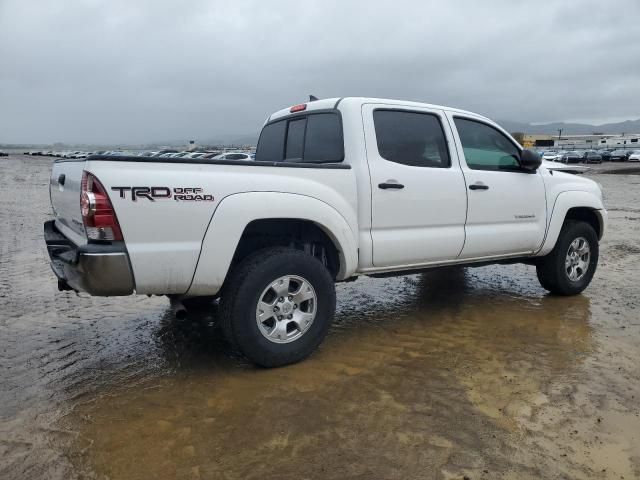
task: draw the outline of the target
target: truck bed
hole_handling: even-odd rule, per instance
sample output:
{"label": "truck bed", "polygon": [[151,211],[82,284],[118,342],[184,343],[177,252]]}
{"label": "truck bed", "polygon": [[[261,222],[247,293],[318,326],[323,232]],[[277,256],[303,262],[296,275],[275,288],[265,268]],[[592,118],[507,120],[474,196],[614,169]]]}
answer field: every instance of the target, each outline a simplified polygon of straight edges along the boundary
{"label": "truck bed", "polygon": [[[50,183],[51,200],[54,211],[56,228],[77,245],[87,244],[80,212],[80,190],[83,170],[89,172],[99,180],[106,190],[117,215],[133,270],[137,293],[184,294],[189,290],[195,275],[204,239],[215,212],[226,198],[253,192],[276,192],[315,198],[348,217],[350,225],[357,225],[356,179],[349,164],[320,164],[296,162],[278,162],[114,156],[97,155],[82,159],[62,159],[54,162]],[[273,215],[278,217],[278,211],[274,208]]]}

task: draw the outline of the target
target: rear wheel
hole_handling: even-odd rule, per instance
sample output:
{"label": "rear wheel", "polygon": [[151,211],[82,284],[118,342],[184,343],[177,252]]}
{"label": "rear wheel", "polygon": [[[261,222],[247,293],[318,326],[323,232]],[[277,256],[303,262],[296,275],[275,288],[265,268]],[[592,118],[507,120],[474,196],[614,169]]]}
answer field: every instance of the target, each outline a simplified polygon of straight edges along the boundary
{"label": "rear wheel", "polygon": [[223,331],[229,343],[254,363],[266,367],[274,367],[298,362],[313,352],[325,337],[332,322],[335,310],[335,289],[334,280],[324,265],[316,258],[303,252],[289,248],[275,247],[258,251],[248,257],[232,270],[224,286],[220,300]]}
{"label": "rear wheel", "polygon": [[553,293],[561,295],[573,295],[582,292],[590,283],[596,270],[599,253],[598,238],[592,226],[585,222],[569,220],[565,222],[554,248],[549,254],[541,259],[537,265],[537,275],[542,287]]}

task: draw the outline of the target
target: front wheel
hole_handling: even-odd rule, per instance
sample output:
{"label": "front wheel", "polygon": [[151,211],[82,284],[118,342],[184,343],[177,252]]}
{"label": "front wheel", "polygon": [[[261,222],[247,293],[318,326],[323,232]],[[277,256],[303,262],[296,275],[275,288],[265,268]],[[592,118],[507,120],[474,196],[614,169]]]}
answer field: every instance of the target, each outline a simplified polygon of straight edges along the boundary
{"label": "front wheel", "polygon": [[336,301],[334,280],[324,265],[316,258],[303,252],[289,248],[275,247],[255,252],[233,269],[224,286],[220,300],[223,330],[229,343],[255,364],[266,367],[275,367],[298,362],[312,353],[324,339],[332,323]]}
{"label": "front wheel", "polygon": [[564,295],[572,295],[580,293],[588,286],[592,279],[596,269],[599,255],[599,248],[597,235],[592,226],[585,222],[568,220],[563,226],[554,249],[546,256],[540,259],[536,267],[538,278],[543,288],[555,294]]}

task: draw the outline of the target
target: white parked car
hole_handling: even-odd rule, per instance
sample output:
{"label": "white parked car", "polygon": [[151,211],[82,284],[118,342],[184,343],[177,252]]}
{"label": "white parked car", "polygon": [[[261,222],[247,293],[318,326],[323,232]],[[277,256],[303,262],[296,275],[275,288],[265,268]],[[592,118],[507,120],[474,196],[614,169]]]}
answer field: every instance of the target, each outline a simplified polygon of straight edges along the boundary
{"label": "white parked car", "polygon": [[631,154],[628,158],[628,161],[631,162],[640,162],[640,151],[635,151],[635,152]]}
{"label": "white parked car", "polygon": [[194,159],[202,157],[204,154],[204,152],[190,152],[183,156],[185,157],[182,158],[189,158]]}
{"label": "white parked car", "polygon": [[212,158],[215,160],[253,160],[250,153],[242,152],[227,152],[223,153]]}
{"label": "white parked car", "polygon": [[353,280],[362,275],[388,276],[452,265],[467,266],[512,262],[534,265],[542,288],[561,296],[581,293],[594,276],[607,218],[600,188],[593,180],[543,167],[539,155],[523,149],[503,128],[481,115],[446,107],[405,101],[368,98],[334,98],[288,107],[272,114],[261,131],[255,161],[121,156],[55,162],[49,189],[55,219],[45,223],[44,235],[59,287],[104,296],[139,294],[170,295],[175,302],[195,297],[220,296],[220,322],[227,339],[252,361],[263,366],[277,366],[299,361],[311,353],[325,337],[333,320],[336,298],[334,283]]}
{"label": "white parked car", "polygon": [[558,161],[562,158],[563,152],[551,151],[547,152],[545,152],[542,157],[544,160],[553,161]]}

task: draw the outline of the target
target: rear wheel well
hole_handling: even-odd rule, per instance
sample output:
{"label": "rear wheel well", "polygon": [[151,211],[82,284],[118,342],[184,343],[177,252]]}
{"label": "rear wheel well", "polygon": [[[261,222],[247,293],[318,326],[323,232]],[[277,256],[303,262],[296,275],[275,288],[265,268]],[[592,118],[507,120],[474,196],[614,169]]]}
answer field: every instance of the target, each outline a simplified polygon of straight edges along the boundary
{"label": "rear wheel well", "polygon": [[264,219],[252,221],[245,227],[233,257],[230,269],[236,265],[253,252],[260,249],[279,246],[297,249],[315,257],[322,262],[329,271],[334,279],[340,270],[340,259],[338,250],[335,244],[331,239],[317,224],[308,220],[282,218],[284,219]]}
{"label": "rear wheel well", "polygon": [[569,220],[582,221],[587,223],[592,226],[598,238],[601,238],[601,228],[600,221],[597,215],[594,210],[589,208],[583,207],[576,207],[571,209],[566,213],[565,221]]}

